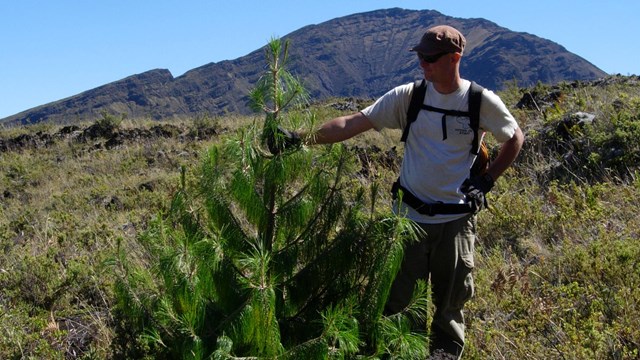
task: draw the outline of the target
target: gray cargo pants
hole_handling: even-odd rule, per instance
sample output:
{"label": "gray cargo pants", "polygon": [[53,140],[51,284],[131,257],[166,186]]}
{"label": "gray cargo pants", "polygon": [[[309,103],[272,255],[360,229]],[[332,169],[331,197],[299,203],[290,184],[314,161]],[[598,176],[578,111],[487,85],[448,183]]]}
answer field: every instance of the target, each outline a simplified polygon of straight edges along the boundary
{"label": "gray cargo pants", "polygon": [[[431,354],[444,352],[457,358],[461,355],[464,345],[464,328],[463,305],[474,295],[474,285],[471,272],[474,266],[474,248],[476,229],[476,216],[471,214],[460,219],[440,224],[419,224],[426,233],[419,241],[406,246],[402,266],[392,286],[389,298],[385,307],[385,313],[392,314],[402,311],[407,305],[413,293],[417,279],[430,281],[435,309],[434,316],[431,326]],[[426,324],[419,324],[421,330],[426,331]]]}

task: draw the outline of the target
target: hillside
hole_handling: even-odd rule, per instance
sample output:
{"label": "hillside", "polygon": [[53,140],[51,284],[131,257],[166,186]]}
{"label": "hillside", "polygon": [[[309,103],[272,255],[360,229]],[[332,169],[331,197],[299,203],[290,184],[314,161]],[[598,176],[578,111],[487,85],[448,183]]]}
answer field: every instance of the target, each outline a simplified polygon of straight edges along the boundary
{"label": "hillside", "polygon": [[[640,260],[638,201],[640,194],[640,78],[614,76],[591,82],[567,82],[556,86],[514,87],[499,92],[525,131],[526,143],[519,159],[490,193],[491,210],[480,213],[475,275],[477,293],[467,310],[469,344],[465,352],[468,359],[522,358],[535,359],[630,359],[640,354]],[[138,240],[158,215],[168,211],[172,194],[179,188],[182,170],[187,184],[195,183],[203,153],[211,146],[234,137],[237,130],[262,119],[253,116],[195,117],[181,121],[160,122],[104,115],[95,122],[66,126],[46,124],[0,130],[0,318],[0,358],[111,359],[122,345],[123,323],[112,311],[114,300],[113,284],[118,268],[115,254],[124,253],[143,264],[153,260],[146,258]],[[360,164],[352,173],[352,181],[387,186],[395,179],[398,162],[396,133],[368,133],[346,143]],[[343,100],[314,105],[320,119],[342,114]]]}
{"label": "hillside", "polygon": [[[304,27],[285,36],[292,44],[290,70],[302,80],[313,98],[320,100],[332,97],[349,97],[372,98],[381,95],[394,85],[414,80],[421,75],[414,55],[407,50],[418,42],[425,28],[436,24],[447,23],[457,27],[468,37],[468,43],[461,69],[462,75],[490,89],[504,89],[506,83],[515,81],[521,86],[529,86],[537,83],[554,84],[561,81],[592,80],[605,76],[604,72],[560,45],[532,34],[514,32],[487,20],[454,18],[431,10],[416,11],[395,8],[351,15]],[[263,49],[256,50],[237,59],[206,64],[175,78],[167,69],[157,69],[127,77],[71,97],[37,107],[0,120],[4,124],[33,124],[41,122],[64,124],[96,120],[104,113],[123,114],[131,118],[143,117],[155,120],[203,115],[248,114],[247,93],[262,72]]]}

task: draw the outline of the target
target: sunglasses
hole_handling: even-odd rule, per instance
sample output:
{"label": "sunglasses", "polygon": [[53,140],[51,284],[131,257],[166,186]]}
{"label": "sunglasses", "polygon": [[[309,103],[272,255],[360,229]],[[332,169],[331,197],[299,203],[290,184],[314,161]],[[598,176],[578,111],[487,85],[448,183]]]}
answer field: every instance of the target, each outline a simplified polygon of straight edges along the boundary
{"label": "sunglasses", "polygon": [[440,58],[445,55],[450,53],[448,52],[444,52],[429,56],[422,53],[418,52],[417,55],[420,60],[425,62],[428,63],[434,63],[440,59]]}

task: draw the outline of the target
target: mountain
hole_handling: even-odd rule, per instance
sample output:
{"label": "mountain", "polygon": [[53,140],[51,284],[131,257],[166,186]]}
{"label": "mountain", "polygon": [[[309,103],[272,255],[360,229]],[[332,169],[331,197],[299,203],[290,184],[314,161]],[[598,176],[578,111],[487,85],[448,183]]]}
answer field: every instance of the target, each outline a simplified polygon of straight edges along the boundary
{"label": "mountain", "polygon": [[[439,24],[449,24],[459,29],[468,39],[461,67],[462,76],[491,89],[500,90],[507,82],[516,81],[519,86],[528,86],[539,82],[553,84],[561,81],[591,80],[606,76],[605,72],[556,43],[527,33],[514,32],[483,19],[466,19],[450,17],[433,10],[416,11],[394,8],[351,15],[304,27],[285,36],[291,42],[289,70],[302,80],[313,98],[318,100],[329,97],[377,97],[396,85],[417,79],[422,75],[415,55],[407,50],[418,42],[427,27]],[[265,62],[263,49],[258,49],[238,59],[206,64],[175,78],[167,69],[156,69],[107,84],[61,100],[33,108],[1,120],[5,124],[31,124],[45,121],[66,124],[99,118],[104,112],[156,119],[192,116],[200,114],[219,115],[229,113],[249,113],[248,93],[262,73]]]}

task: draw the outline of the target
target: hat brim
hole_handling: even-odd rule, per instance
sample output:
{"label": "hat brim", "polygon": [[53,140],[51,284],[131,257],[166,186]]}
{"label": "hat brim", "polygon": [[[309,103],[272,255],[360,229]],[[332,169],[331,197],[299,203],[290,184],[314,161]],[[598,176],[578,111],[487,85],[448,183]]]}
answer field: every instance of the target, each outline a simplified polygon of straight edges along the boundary
{"label": "hat brim", "polygon": [[422,47],[421,48],[420,44],[409,49],[409,51],[414,52],[418,52],[425,55],[429,56],[434,55],[445,52],[449,52],[448,51],[435,48],[431,47],[432,48]]}

